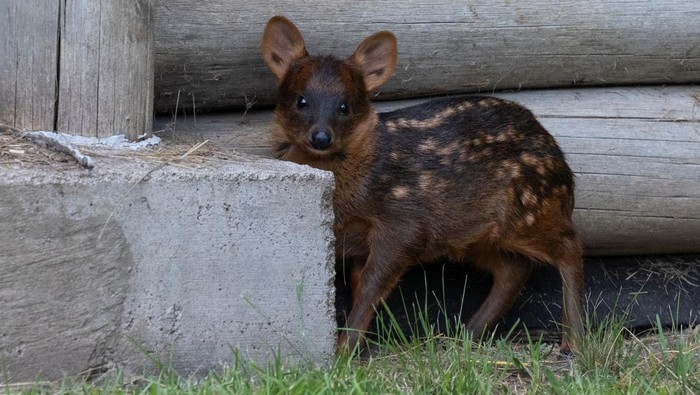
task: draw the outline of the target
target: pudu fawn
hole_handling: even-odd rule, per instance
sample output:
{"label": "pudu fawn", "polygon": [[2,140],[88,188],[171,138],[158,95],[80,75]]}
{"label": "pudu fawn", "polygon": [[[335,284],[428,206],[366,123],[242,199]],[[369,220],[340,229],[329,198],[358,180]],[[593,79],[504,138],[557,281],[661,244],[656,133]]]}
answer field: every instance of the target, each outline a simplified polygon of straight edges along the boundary
{"label": "pudu fawn", "polygon": [[583,333],[582,317],[583,284],[582,247],[572,224],[574,178],[557,143],[528,110],[510,101],[486,97],[459,97],[435,100],[393,112],[377,113],[370,102],[371,94],[392,76],[397,62],[396,36],[384,30],[365,39],[348,59],[308,55],[301,33],[289,20],[278,15],[269,20],[262,38],[262,56],[278,82],[278,100],[272,128],[272,147],[275,157],[334,172],[335,180],[333,203],[335,218],[336,256],[351,264],[352,307],[347,320],[347,330],[339,332],[338,351],[351,350],[362,341],[378,304],[396,287],[403,274],[412,266],[446,256],[450,261],[470,263],[492,275],[494,283],[485,301],[466,326],[475,337],[493,328],[517,298],[534,265],[549,264],[558,269],[563,285],[563,321],[562,352],[569,352]]}

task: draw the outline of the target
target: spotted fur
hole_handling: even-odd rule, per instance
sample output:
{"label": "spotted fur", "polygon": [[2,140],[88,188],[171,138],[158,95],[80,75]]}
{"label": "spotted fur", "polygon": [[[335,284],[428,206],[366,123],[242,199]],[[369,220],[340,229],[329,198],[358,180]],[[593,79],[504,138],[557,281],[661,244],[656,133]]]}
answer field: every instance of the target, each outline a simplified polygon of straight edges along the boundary
{"label": "spotted fur", "polygon": [[557,143],[528,110],[515,103],[491,97],[458,97],[435,100],[389,113],[376,114],[369,95],[389,79],[396,65],[396,39],[390,32],[379,32],[364,40],[348,60],[329,56],[309,56],[298,28],[283,17],[273,17],[268,23],[262,41],[263,56],[278,82],[278,99],[272,130],[273,154],[278,158],[334,172],[336,183],[334,198],[336,255],[351,267],[353,305],[346,324],[350,331],[339,332],[338,349],[351,349],[361,341],[379,302],[392,291],[408,268],[446,257],[453,261],[470,264],[493,275],[494,284],[488,297],[466,326],[476,337],[492,328],[515,301],[534,266],[542,263],[557,268],[563,283],[564,305],[562,351],[570,350],[583,332],[582,313],[583,283],[582,248],[571,219],[574,202],[574,178]]}

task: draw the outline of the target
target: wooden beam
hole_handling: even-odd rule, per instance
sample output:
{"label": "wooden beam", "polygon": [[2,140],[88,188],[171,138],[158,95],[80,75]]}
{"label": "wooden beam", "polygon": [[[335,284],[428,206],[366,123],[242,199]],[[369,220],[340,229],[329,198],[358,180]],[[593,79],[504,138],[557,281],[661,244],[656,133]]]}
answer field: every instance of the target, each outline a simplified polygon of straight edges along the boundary
{"label": "wooden beam", "polygon": [[273,103],[275,95],[275,81],[261,60],[259,45],[264,25],[271,16],[283,13],[301,29],[311,53],[348,56],[364,37],[379,30],[390,30],[398,36],[399,62],[395,76],[382,90],[380,98],[391,99],[460,92],[488,92],[518,89],[641,84],[700,83],[700,2],[691,0],[628,0],[581,5],[575,1],[532,0],[527,2],[478,0],[463,3],[450,0],[389,2],[376,0],[342,3],[313,0],[302,4],[273,0],[251,2],[164,0],[158,2],[156,38],[156,111],[173,113],[179,98],[178,109],[229,110],[255,102],[259,106]]}
{"label": "wooden beam", "polygon": [[152,130],[153,48],[153,37],[155,0],[120,1],[62,0],[60,80],[59,84],[57,130],[68,133],[88,136],[101,137],[123,134],[130,140],[135,140],[141,134],[150,135]]}
{"label": "wooden beam", "polygon": [[[700,253],[700,88],[692,86],[665,87],[609,88],[532,91],[497,95],[520,103],[531,109],[546,128],[556,137],[577,177],[575,221],[589,255],[657,254],[662,253]],[[179,117],[174,126],[170,117],[159,117],[156,128],[174,128],[179,138],[208,139],[225,146],[255,154],[269,155],[267,142],[271,112],[259,112],[198,115],[196,119]],[[417,101],[378,102],[379,109],[389,110],[415,103]]]}
{"label": "wooden beam", "polygon": [[132,141],[142,134],[150,134],[152,130],[153,98],[153,39],[155,0],[141,0],[126,2],[113,0],[96,2],[89,0],[61,1],[29,0],[21,2],[7,1],[0,2],[0,72],[0,123],[27,130],[56,130],[72,134],[100,137],[123,134]]}
{"label": "wooden beam", "polygon": [[53,130],[55,113],[55,94],[57,78],[57,51],[59,3],[55,1],[37,0],[24,0],[20,1],[0,1],[0,67],[0,124],[5,124],[20,128],[36,130]]}

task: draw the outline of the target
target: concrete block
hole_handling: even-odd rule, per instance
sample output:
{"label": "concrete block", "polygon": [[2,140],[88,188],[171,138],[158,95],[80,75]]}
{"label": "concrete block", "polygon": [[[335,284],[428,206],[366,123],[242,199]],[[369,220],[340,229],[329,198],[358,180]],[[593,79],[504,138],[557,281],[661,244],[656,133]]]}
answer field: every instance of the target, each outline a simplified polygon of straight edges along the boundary
{"label": "concrete block", "polygon": [[181,374],[201,373],[233,361],[235,349],[244,357],[263,364],[279,354],[291,361],[325,363],[332,354],[335,336],[332,176],[328,173],[284,162],[246,156],[239,161],[162,167],[150,160],[134,158],[98,157],[92,172],[73,165],[0,168],[0,366],[10,381],[51,379],[118,364],[131,371],[154,370],[150,357],[172,365]]}

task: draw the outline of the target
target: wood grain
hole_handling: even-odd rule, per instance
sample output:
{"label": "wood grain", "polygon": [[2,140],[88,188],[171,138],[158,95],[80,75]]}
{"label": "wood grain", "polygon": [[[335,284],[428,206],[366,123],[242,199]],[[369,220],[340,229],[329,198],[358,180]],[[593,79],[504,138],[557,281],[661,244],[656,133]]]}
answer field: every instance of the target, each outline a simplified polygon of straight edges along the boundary
{"label": "wood grain", "polygon": [[20,128],[38,130],[52,130],[54,126],[55,106],[55,93],[57,77],[58,1],[24,0],[20,1],[0,1],[0,123]]}
{"label": "wood grain", "polygon": [[[700,87],[688,86],[667,87],[601,88],[532,91],[497,95],[520,103],[530,108],[542,123],[558,140],[577,178],[575,221],[584,241],[587,255],[614,255],[700,252]],[[195,140],[208,139],[222,145],[253,154],[268,155],[267,142],[271,112],[260,112],[217,114],[185,118],[180,117],[173,126],[171,117],[158,117],[155,128],[173,130],[178,138]],[[390,110],[419,101],[378,102],[380,110]]]}
{"label": "wood grain", "polygon": [[478,0],[467,2],[441,0],[429,2],[376,0],[359,2],[307,1],[302,3],[267,0],[255,2],[161,0],[157,6],[155,111],[171,113],[177,109],[228,110],[248,105],[264,106],[274,102],[275,82],[260,57],[259,43],[264,25],[272,15],[282,14],[294,21],[302,32],[311,53],[348,56],[363,38],[376,31],[389,29],[397,35],[399,46],[399,63],[395,76],[381,91],[379,98],[391,99],[460,92],[488,92],[518,89],[636,84],[700,83],[700,2],[690,0],[592,1],[583,6],[577,1],[532,0],[527,2]]}
{"label": "wood grain", "polygon": [[132,141],[142,134],[148,134],[152,131],[153,47],[155,0],[138,0],[133,2],[76,0],[62,2],[60,80],[59,85],[57,130],[64,132],[88,136],[102,137],[123,134]]}

